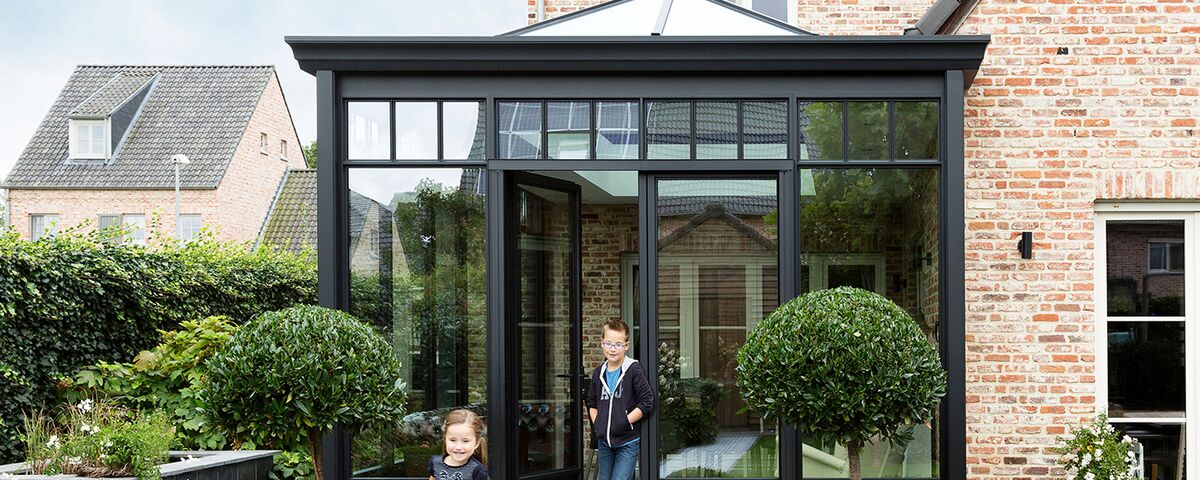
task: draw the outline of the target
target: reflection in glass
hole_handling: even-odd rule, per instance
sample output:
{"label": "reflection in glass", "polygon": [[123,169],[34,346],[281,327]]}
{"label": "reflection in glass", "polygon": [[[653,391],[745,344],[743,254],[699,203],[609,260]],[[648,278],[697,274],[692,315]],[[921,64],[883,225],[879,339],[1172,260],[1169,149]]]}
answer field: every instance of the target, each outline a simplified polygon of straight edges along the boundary
{"label": "reflection in glass", "polygon": [[1109,417],[1182,417],[1185,409],[1185,382],[1184,323],[1172,321],[1160,322],[1109,322],[1107,328]]}
{"label": "reflection in glass", "polygon": [[777,238],[773,220],[777,205],[775,180],[724,179],[706,180],[660,180],[657,186],[659,267],[658,272],[659,366],[659,443],[660,477],[693,477],[778,478],[777,425],[750,413],[739,413],[744,406],[734,380],[737,350],[744,342],[748,331],[777,306]]}
{"label": "reflection in glass", "polygon": [[542,108],[541,102],[498,102],[498,122],[499,136],[498,155],[504,159],[536,159],[541,158]]}
{"label": "reflection in glass", "polygon": [[590,157],[590,106],[588,102],[548,102],[547,107],[548,154],[550,159],[585,159]]}
{"label": "reflection in glass", "polygon": [[646,133],[647,137],[647,159],[691,159],[691,102],[677,102],[653,101],[647,103]]}
{"label": "reflection in glass", "polygon": [[639,155],[639,130],[640,118],[638,101],[600,101],[595,103],[597,111],[596,140],[596,159],[637,159]]}
{"label": "reflection in glass", "polygon": [[848,119],[849,159],[856,160],[886,160],[890,158],[889,147],[889,119],[887,102],[848,102]]}
{"label": "reflection in glass", "polygon": [[385,102],[349,102],[348,106],[347,135],[349,159],[390,159],[391,138],[389,130],[389,104]]}
{"label": "reflection in glass", "polygon": [[695,106],[696,128],[696,159],[738,159],[737,103],[733,102],[697,102]]}
{"label": "reflection in glass", "polygon": [[485,109],[483,102],[443,102],[442,136],[443,148],[443,159],[483,159],[485,155],[484,148],[486,131],[485,127]]}
{"label": "reflection in glass", "polygon": [[743,125],[744,159],[787,159],[788,124],[787,109],[787,102],[744,102],[743,107]]}
{"label": "reflection in glass", "polygon": [[534,473],[573,467],[577,458],[575,437],[580,434],[578,415],[582,407],[576,403],[571,380],[574,376],[571,347],[573,331],[571,286],[573,239],[571,225],[575,222],[567,193],[532,186],[518,185],[518,204],[517,260],[520,277],[517,284],[519,312],[517,325],[519,382],[516,418],[518,442],[517,449],[519,474]]}
{"label": "reflection in glass", "polygon": [[1145,423],[1114,423],[1113,426],[1124,435],[1128,435],[1138,440],[1142,450],[1143,466],[1143,478],[1150,480],[1173,480],[1181,478],[1186,478],[1180,470],[1186,453],[1184,442],[1186,429],[1185,425],[1179,424]]}
{"label": "reflection in glass", "polygon": [[395,121],[396,159],[437,159],[438,129],[437,102],[395,102]]}
{"label": "reflection in glass", "polygon": [[937,159],[938,135],[938,102],[924,101],[922,102],[895,102],[895,133],[896,137],[895,154],[895,159]]}
{"label": "reflection in glass", "polygon": [[1134,221],[1106,221],[1107,311],[1109,317],[1132,316],[1169,316],[1180,317],[1185,314],[1185,277],[1183,268],[1184,250],[1184,222],[1180,220],[1138,220]]}
{"label": "reflection in glass", "polygon": [[486,385],[485,212],[481,169],[349,169],[349,212],[350,313],[378,328],[403,355],[404,379],[409,386],[408,413],[392,431],[368,430],[354,435],[350,463],[356,477],[426,477],[430,455],[440,453],[441,436],[440,421],[448,411],[466,407],[486,416]]}
{"label": "reflection in glass", "polygon": [[[799,201],[801,232],[801,292],[807,292],[840,286],[852,286],[876,292],[895,302],[914,319],[931,342],[937,343],[939,291],[939,213],[936,169],[801,169],[801,193]],[[878,441],[864,448],[861,457],[864,477],[902,478],[938,476],[938,419],[936,415],[930,423],[918,425],[912,430],[912,440],[901,445]],[[807,478],[848,478],[845,447],[834,442],[824,441],[813,435],[803,436],[803,470]]]}
{"label": "reflection in glass", "polygon": [[845,159],[843,140],[843,102],[799,102],[798,107],[799,112],[798,121],[800,131],[799,160],[841,160]]}

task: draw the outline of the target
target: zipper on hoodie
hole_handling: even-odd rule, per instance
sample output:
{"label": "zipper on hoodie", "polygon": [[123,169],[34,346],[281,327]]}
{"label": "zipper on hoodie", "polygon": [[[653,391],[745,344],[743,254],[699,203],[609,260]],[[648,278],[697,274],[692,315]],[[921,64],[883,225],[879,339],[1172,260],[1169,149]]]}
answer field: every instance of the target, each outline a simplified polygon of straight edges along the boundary
{"label": "zipper on hoodie", "polygon": [[[603,386],[609,390],[610,402],[607,420],[606,436],[609,447],[613,447],[611,439],[611,421],[613,409],[613,402],[615,399],[615,388],[610,388],[606,381],[607,361],[602,365],[600,378]],[[635,362],[623,361],[621,367],[622,370],[616,381],[617,386],[622,382],[624,377],[628,371],[628,366]]]}

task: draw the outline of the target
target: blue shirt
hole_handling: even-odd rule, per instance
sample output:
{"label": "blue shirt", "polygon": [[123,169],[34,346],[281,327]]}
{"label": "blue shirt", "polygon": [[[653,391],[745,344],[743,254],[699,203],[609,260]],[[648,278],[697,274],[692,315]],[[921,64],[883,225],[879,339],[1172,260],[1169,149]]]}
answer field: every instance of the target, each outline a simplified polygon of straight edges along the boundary
{"label": "blue shirt", "polygon": [[607,383],[610,395],[615,395],[615,392],[618,387],[616,383],[621,373],[621,368],[619,367],[614,371],[606,370],[605,376],[606,375],[605,379]]}

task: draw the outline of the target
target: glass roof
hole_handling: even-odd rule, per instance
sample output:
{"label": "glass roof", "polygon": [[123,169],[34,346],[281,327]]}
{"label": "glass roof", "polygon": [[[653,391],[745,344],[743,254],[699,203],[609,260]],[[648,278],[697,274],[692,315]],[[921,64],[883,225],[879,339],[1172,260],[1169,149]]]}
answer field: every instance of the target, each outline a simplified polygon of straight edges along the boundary
{"label": "glass roof", "polygon": [[638,36],[653,35],[678,36],[790,36],[811,34],[769,17],[722,0],[614,0],[603,4],[507,33],[513,36]]}

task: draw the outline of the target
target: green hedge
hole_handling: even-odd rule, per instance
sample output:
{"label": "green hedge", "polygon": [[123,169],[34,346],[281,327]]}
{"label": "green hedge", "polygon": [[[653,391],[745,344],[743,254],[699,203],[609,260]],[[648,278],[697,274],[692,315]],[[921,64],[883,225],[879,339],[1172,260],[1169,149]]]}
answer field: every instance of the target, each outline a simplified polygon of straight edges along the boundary
{"label": "green hedge", "polygon": [[0,464],[22,457],[17,432],[24,411],[54,404],[56,379],[73,374],[81,367],[104,361],[124,361],[158,343],[160,330],[175,330],[182,321],[223,314],[240,323],[259,313],[303,303],[316,303],[317,279],[315,265],[304,257],[271,249],[251,250],[248,246],[204,239],[181,246],[136,246],[107,244],[95,235],[66,234],[33,242],[21,241],[12,231],[0,235]]}

